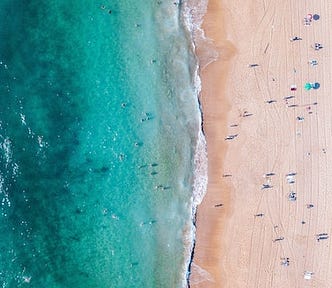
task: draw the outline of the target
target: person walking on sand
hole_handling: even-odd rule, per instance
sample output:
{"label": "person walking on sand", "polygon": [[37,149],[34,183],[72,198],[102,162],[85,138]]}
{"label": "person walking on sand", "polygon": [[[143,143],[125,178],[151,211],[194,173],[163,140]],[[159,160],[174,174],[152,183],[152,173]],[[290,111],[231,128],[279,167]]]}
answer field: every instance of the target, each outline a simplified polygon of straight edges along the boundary
{"label": "person walking on sand", "polygon": [[297,36],[294,37],[289,40],[292,42],[302,40],[302,38]]}
{"label": "person walking on sand", "polygon": [[249,64],[248,67],[250,68],[257,67],[260,65],[255,63],[253,64]]}
{"label": "person walking on sand", "polygon": [[275,242],[284,240],[284,237],[281,236],[281,237],[276,238],[272,241]]}

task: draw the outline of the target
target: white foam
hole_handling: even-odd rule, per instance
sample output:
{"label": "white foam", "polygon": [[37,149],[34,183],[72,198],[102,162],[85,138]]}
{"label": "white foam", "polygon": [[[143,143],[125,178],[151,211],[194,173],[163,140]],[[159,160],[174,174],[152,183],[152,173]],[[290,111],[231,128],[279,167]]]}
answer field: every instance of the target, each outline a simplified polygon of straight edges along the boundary
{"label": "white foam", "polygon": [[15,177],[18,173],[19,169],[19,167],[17,163],[13,163],[12,168],[13,177],[14,175]]}
{"label": "white foam", "polygon": [[40,148],[44,148],[48,146],[48,144],[44,139],[43,141],[44,136],[39,136],[38,134],[37,138],[38,144]]}
{"label": "white foam", "polygon": [[22,113],[20,113],[20,116],[22,125],[26,125],[26,116]]}
{"label": "white foam", "polygon": [[5,181],[4,177],[0,174],[0,194],[2,198],[1,201],[1,205],[3,206],[7,205],[9,208],[11,205],[11,203],[8,196],[8,190],[5,186]]}
{"label": "white foam", "polygon": [[[5,174],[0,174],[0,196],[1,206],[4,207],[6,206],[10,208],[11,204],[9,194],[10,181],[14,180],[19,172],[19,168],[18,164],[13,161],[12,141],[7,137],[0,135],[0,156],[2,160],[3,158],[5,165],[6,170],[2,172]],[[8,179],[12,179],[13,180],[8,180]],[[3,212],[2,215],[4,215]]]}
{"label": "white foam", "polygon": [[[206,141],[202,129],[200,129],[197,136],[194,158],[194,169],[193,190],[191,207],[192,211],[192,221],[186,231],[184,238],[184,243],[186,248],[185,253],[185,259],[186,259],[184,267],[185,274],[182,283],[182,287],[188,287],[188,283],[190,278],[190,272],[191,268],[197,268],[192,262],[193,253],[195,242],[196,232],[195,221],[197,205],[201,203],[207,191],[208,175],[208,162]],[[201,80],[199,76],[200,69],[204,69],[207,65],[216,60],[219,56],[217,51],[213,48],[213,44],[211,40],[205,37],[203,29],[201,27],[207,8],[208,0],[187,0],[182,5],[182,19],[188,33],[192,46],[192,51],[195,52],[196,46],[204,44],[207,48],[203,56],[199,59],[196,57],[198,64],[193,72],[194,80],[194,96],[197,97],[197,101],[199,101],[199,95],[201,91]],[[209,281],[214,281],[206,272],[204,278],[209,279]],[[199,119],[200,128],[202,126],[202,112]]]}
{"label": "white foam", "polygon": [[208,162],[206,146],[206,141],[202,131],[200,130],[198,134],[196,146],[195,150],[194,161],[195,169],[194,171],[193,188],[191,205],[192,215],[192,220],[190,224],[189,222],[184,236],[184,240],[185,250],[184,254],[185,258],[184,268],[185,274],[182,283],[182,287],[188,287],[188,283],[190,275],[191,266],[194,263],[191,263],[195,242],[196,236],[196,232],[195,221],[197,205],[199,205],[203,199],[206,193],[207,189],[208,177],[207,171],[208,166]]}
{"label": "white foam", "polygon": [[185,229],[184,238],[184,243],[185,249],[184,254],[185,260],[183,268],[184,273],[183,274],[182,283],[182,287],[188,287],[188,281],[190,276],[189,272],[190,273],[189,269],[191,262],[192,258],[192,254],[194,247],[195,241],[195,237],[196,229],[193,222],[189,223],[186,230]]}
{"label": "white foam", "polygon": [[195,49],[196,47],[200,47],[200,56],[198,60],[201,71],[208,65],[218,59],[219,55],[218,51],[216,50],[212,39],[206,37],[204,31],[201,27],[203,22],[203,18],[207,10],[208,0],[189,0],[183,2],[183,11],[182,15],[183,17],[183,21],[187,28],[191,36],[192,41]]}
{"label": "white foam", "polygon": [[8,166],[8,164],[10,164],[12,157],[11,142],[9,138],[7,138],[9,137],[5,138],[2,144],[2,150],[3,148],[6,164],[6,169]]}
{"label": "white foam", "polygon": [[193,205],[197,206],[201,203],[205,195],[207,190],[208,178],[208,163],[207,152],[206,141],[202,131],[199,131],[194,159],[195,169],[193,188]]}
{"label": "white foam", "polygon": [[[200,204],[206,193],[208,180],[208,163],[206,141],[202,130],[200,129],[197,136],[194,159],[194,165],[193,196],[193,210],[195,210],[196,206]],[[207,9],[208,0],[190,0],[183,3],[182,17],[184,24],[191,39],[192,47],[193,51],[195,51],[197,41],[205,40],[203,41],[211,41],[205,37],[203,29],[201,27],[205,13],[206,13]],[[201,80],[199,76],[199,72],[201,63],[201,59],[197,58],[198,64],[193,72],[194,76],[194,95],[198,101],[201,90]],[[212,60],[204,65],[207,65],[218,58],[217,52],[213,49],[210,49]],[[202,112],[199,121],[200,128],[202,126]]]}

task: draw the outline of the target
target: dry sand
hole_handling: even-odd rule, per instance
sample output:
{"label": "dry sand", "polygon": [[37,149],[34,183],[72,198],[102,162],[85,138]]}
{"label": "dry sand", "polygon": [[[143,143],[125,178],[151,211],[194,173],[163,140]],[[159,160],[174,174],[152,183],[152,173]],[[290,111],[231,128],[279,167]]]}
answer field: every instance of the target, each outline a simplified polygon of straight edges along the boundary
{"label": "dry sand", "polygon": [[[332,287],[332,266],[331,239],[317,241],[315,235],[319,233],[332,233],[332,174],[332,72],[332,41],[330,30],[332,26],[332,2],[328,0],[261,1],[249,0],[210,0],[208,12],[203,25],[207,36],[214,40],[221,57],[201,72],[203,87],[201,98],[204,115],[204,127],[207,138],[209,162],[209,176],[208,193],[198,209],[197,222],[197,239],[191,279],[191,287],[265,288],[276,287]],[[318,13],[322,17],[308,26],[303,25],[303,19],[309,13]],[[318,81],[321,85],[319,90],[304,91],[304,83]],[[317,52],[310,47],[317,41],[325,47]],[[296,173],[293,183],[288,183],[286,177],[287,173]],[[296,192],[297,201],[289,201],[289,192]],[[304,271],[313,272],[311,280],[304,279]],[[314,67],[307,63],[312,59],[318,60],[318,65]],[[281,265],[282,258],[289,258],[289,266]],[[303,40],[291,42],[290,37],[301,36]],[[224,140],[225,136],[239,134],[232,140]],[[297,91],[290,91],[291,84],[297,84]],[[249,63],[258,63],[259,67],[249,68]],[[263,184],[269,184],[272,188],[262,189]],[[283,97],[296,96],[286,102]],[[276,173],[269,177],[262,177],[266,173]],[[232,174],[232,177],[222,177],[223,174]],[[223,202],[222,208],[213,206]],[[307,208],[306,204],[314,204],[313,208]],[[304,121],[298,121],[296,117],[303,117]],[[254,214],[265,214],[261,218]],[[246,112],[251,116],[243,117]],[[269,100],[277,101],[269,104]],[[272,241],[279,238],[284,240]]]}

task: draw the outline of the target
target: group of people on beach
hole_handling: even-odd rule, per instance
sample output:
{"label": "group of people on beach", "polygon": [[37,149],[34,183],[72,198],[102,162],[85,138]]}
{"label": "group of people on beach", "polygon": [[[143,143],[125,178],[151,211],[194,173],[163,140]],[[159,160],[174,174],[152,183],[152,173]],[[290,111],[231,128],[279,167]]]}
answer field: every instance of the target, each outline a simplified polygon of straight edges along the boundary
{"label": "group of people on beach", "polygon": [[[290,88],[290,95],[285,96],[283,99],[288,108],[292,108],[294,109],[304,107],[309,114],[313,114],[312,107],[317,105],[319,103],[315,102],[309,104],[301,105],[293,102],[296,98],[297,89],[297,85],[293,84]],[[296,202],[298,197],[294,189],[295,178],[296,172],[291,172],[286,175],[286,180],[289,187],[288,200],[292,202]],[[261,190],[267,190],[273,188],[272,181],[271,177],[275,175],[274,171],[264,174],[266,182],[261,185]],[[315,235],[317,242],[323,241],[329,239],[329,234],[326,232],[322,232]],[[290,257],[281,257],[281,265],[286,266],[290,265]],[[317,51],[323,49],[323,44],[316,42],[310,47]],[[258,63],[252,63],[248,65],[248,68],[255,69],[259,69],[262,64]],[[289,39],[291,43],[292,42],[302,41],[304,39],[299,36],[294,36]],[[223,139],[228,140],[233,140],[238,137],[239,134],[230,134]],[[286,236],[277,235],[277,237],[272,240],[275,243],[279,242],[284,240]],[[318,65],[318,59],[311,59],[307,62],[313,67]],[[311,19],[309,16],[305,19],[305,25],[310,25],[313,18],[311,13],[307,15],[311,15]],[[320,86],[319,82],[314,88],[313,84],[309,83],[311,87],[308,86],[304,89],[309,90],[312,88],[317,90]],[[256,218],[264,218],[265,214],[263,212],[259,212],[253,215]],[[313,272],[305,272],[304,279],[310,279]],[[268,104],[273,104],[278,101],[274,99],[269,99],[264,102]],[[299,122],[303,122],[305,119],[301,114],[295,118]],[[239,116],[246,117],[254,115],[246,111]],[[316,205],[309,203],[305,205],[307,209],[313,209]],[[315,14],[315,18],[316,22],[319,18],[319,15]],[[223,174],[222,176],[225,178],[232,174]],[[222,205],[216,203],[215,207],[221,207]],[[302,225],[306,224],[306,221],[302,220],[301,223]],[[295,74],[297,72],[295,68],[292,68]],[[325,148],[322,150],[325,155],[326,151]],[[312,154],[308,151],[307,154],[309,156]],[[272,81],[276,81],[276,79],[272,77]],[[300,198],[303,195],[299,194]],[[279,226],[274,226],[275,229]],[[234,126],[233,127],[237,127],[238,125]]]}

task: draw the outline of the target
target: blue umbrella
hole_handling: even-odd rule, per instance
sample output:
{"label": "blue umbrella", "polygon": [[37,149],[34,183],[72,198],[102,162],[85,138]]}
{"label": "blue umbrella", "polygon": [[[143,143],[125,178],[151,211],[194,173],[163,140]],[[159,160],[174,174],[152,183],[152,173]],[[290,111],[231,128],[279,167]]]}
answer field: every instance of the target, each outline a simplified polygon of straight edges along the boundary
{"label": "blue umbrella", "polygon": [[319,21],[320,16],[318,14],[314,14],[313,17],[313,19],[317,21],[318,19]]}
{"label": "blue umbrella", "polygon": [[313,84],[312,87],[314,89],[316,89],[320,88],[320,84],[317,82]]}

